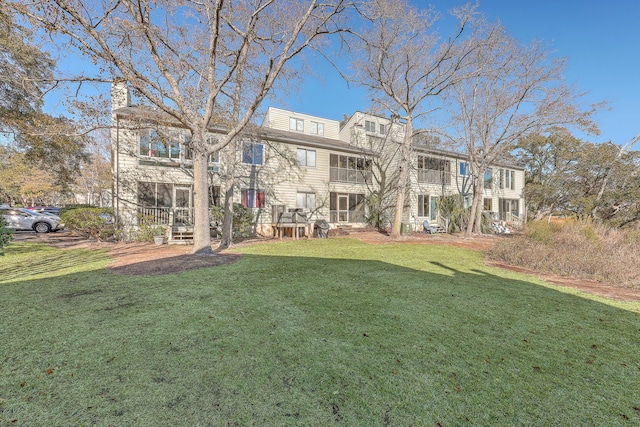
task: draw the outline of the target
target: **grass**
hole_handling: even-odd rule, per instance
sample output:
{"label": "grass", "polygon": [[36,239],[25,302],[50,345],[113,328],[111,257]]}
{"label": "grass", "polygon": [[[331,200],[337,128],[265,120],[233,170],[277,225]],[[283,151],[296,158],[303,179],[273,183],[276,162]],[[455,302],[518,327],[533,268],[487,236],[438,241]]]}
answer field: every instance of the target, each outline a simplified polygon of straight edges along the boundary
{"label": "grass", "polygon": [[[290,426],[527,425],[628,425],[640,423],[640,397],[639,314],[546,287],[536,279],[483,266],[482,254],[458,248],[428,245],[367,245],[354,240],[337,238],[250,246],[240,249],[245,254],[237,264],[159,277],[126,277],[111,274],[102,268],[108,261],[105,252],[80,250],[63,251],[31,244],[11,244],[0,264],[0,425],[135,425]],[[46,275],[43,265],[54,270]]]}

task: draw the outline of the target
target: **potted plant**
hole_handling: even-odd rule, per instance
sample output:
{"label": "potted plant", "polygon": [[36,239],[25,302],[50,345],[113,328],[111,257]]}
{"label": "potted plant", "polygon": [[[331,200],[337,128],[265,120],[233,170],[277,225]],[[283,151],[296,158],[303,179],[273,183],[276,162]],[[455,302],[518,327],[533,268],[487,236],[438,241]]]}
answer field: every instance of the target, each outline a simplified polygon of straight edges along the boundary
{"label": "potted plant", "polygon": [[153,235],[154,241],[156,245],[161,245],[164,243],[165,235],[165,231],[163,227],[157,226],[159,227],[155,227],[153,231]]}

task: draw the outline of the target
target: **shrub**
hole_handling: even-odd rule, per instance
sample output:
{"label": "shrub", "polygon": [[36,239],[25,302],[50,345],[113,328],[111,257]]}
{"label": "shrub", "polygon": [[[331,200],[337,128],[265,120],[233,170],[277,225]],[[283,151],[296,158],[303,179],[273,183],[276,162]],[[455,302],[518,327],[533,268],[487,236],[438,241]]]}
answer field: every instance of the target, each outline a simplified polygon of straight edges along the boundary
{"label": "shrub", "polygon": [[87,208],[96,208],[95,206],[88,204],[69,204],[59,209],[61,210],[60,211],[60,216],[65,213],[73,210]]}
{"label": "shrub", "polygon": [[3,216],[0,216],[0,256],[4,255],[4,247],[6,247],[13,238],[13,230],[7,227],[7,223]]}
{"label": "shrub", "polygon": [[138,241],[153,241],[155,236],[159,236],[163,235],[167,232],[164,227],[156,224],[154,216],[146,215],[142,215],[138,214],[138,227],[136,231],[135,238]]}
{"label": "shrub", "polygon": [[448,233],[454,233],[462,231],[466,228],[469,221],[470,213],[470,208],[464,208],[464,198],[460,195],[451,195],[449,196],[444,196],[438,199],[437,206],[439,211],[442,216],[448,219]]}
{"label": "shrub", "polygon": [[525,230],[526,234],[531,241],[538,243],[547,245],[552,243],[553,239],[553,234],[552,225],[548,223],[541,221],[535,221],[528,224]]}
{"label": "shrub", "polygon": [[76,208],[64,211],[61,216],[66,228],[88,238],[102,240],[112,237],[114,233],[112,221],[113,214],[111,209],[105,208]]}
{"label": "shrub", "polygon": [[[233,206],[233,219],[232,230],[234,237],[245,237],[252,234],[252,227],[254,224],[254,216],[250,209],[243,206],[242,204],[234,203]],[[213,206],[210,211],[211,221],[222,223],[224,216],[224,208],[221,206]]]}
{"label": "shrub", "polygon": [[627,286],[640,287],[640,254],[635,230],[623,230],[589,222],[571,220],[560,223],[532,222],[527,224],[525,233],[499,240],[488,253],[490,258],[513,265],[585,279],[602,281]]}

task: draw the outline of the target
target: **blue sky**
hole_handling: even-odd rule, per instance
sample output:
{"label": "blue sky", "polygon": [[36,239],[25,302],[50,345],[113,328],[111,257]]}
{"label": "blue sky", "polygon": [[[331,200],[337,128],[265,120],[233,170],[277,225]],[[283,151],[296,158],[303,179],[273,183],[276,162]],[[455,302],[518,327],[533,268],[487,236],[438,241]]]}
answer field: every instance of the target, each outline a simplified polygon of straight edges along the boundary
{"label": "blue sky", "polygon": [[[586,92],[585,105],[607,100],[610,110],[603,110],[595,117],[601,129],[601,135],[576,135],[584,140],[595,142],[611,141],[621,145],[640,133],[640,0],[480,0],[480,9],[491,21],[500,20],[510,34],[526,43],[534,39],[542,41],[559,56],[567,58],[568,66],[566,72],[567,81],[574,84],[578,92]],[[370,107],[369,98],[364,90],[346,84],[337,73],[322,60],[312,65],[321,78],[307,76],[302,83],[287,94],[264,103],[262,110],[271,105],[300,112],[338,120],[358,110],[365,111]],[[416,5],[426,7],[432,3],[437,10],[443,13],[455,6],[462,5],[464,1],[448,0],[418,1],[413,0]],[[86,60],[79,60],[75,57],[59,58],[65,69],[76,72],[80,69],[91,69]],[[54,95],[47,99],[48,111],[55,110],[57,102]],[[102,89],[108,97],[108,88],[103,85]],[[640,151],[640,142],[633,148]]]}
{"label": "blue sky", "polygon": [[[482,0],[479,8],[491,20],[500,20],[510,34],[523,41],[540,40],[559,56],[567,58],[568,66],[566,73],[567,80],[575,85],[578,92],[587,92],[585,99],[586,104],[608,101],[610,111],[602,111],[595,117],[601,129],[601,135],[577,135],[583,139],[593,142],[611,141],[617,144],[624,144],[640,132],[640,0]],[[363,90],[354,88],[349,89],[334,70],[318,64],[323,73],[323,83],[314,79],[309,79],[289,97],[272,102],[273,105],[305,113],[339,120],[357,110],[366,110],[369,106],[368,98]],[[433,1],[414,1],[415,5],[426,6],[431,3],[441,12],[463,3],[450,0]],[[640,150],[640,142],[633,148]]]}

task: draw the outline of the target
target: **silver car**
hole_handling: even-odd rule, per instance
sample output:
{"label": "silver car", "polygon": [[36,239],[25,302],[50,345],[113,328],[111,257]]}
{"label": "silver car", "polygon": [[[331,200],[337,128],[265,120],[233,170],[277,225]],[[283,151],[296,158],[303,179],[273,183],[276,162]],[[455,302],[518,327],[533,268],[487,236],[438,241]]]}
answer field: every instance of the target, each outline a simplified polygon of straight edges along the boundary
{"label": "silver car", "polygon": [[6,221],[8,227],[17,230],[32,230],[38,233],[46,233],[52,231],[64,230],[64,224],[60,222],[60,219],[52,216],[41,215],[41,214],[26,209],[18,208],[12,208],[5,205],[0,206],[0,215],[2,215]]}

